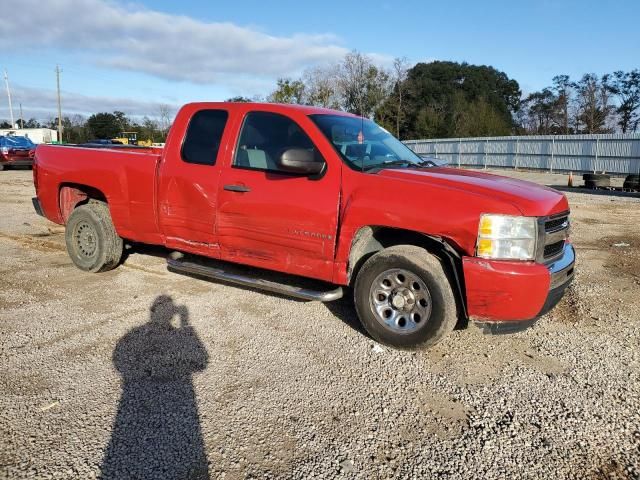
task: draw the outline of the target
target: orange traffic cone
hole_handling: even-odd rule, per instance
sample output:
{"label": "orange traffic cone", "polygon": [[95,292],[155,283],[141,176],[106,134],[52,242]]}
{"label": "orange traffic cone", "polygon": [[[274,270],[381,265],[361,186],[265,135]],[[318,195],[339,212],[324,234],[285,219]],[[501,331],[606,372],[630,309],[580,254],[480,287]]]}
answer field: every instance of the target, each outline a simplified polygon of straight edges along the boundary
{"label": "orange traffic cone", "polygon": [[572,171],[570,171],[568,179],[568,187],[573,187],[573,176]]}

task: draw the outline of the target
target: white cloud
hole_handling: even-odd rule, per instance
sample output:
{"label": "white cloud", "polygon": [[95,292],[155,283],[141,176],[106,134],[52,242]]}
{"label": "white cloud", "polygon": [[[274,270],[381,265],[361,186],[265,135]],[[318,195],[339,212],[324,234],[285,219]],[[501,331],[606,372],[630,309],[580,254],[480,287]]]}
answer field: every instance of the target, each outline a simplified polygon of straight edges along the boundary
{"label": "white cloud", "polygon": [[[144,116],[157,117],[159,113],[160,102],[141,101],[128,98],[97,96],[91,96],[63,91],[61,92],[63,116],[70,116],[74,114],[88,115],[99,112],[105,112],[122,111],[131,117],[140,117]],[[39,120],[46,120],[57,116],[57,96],[54,90],[38,89],[16,85],[11,88],[14,101],[14,119],[19,117],[18,102],[22,104],[24,119],[35,118]],[[9,120],[8,108],[0,114],[0,120]],[[176,105],[169,105],[170,109],[175,114],[180,106]]]}
{"label": "white cloud", "polygon": [[333,36],[325,34],[297,34],[289,36],[274,36],[251,28],[228,23],[205,22],[184,16],[174,16],[137,6],[117,4],[100,0],[20,0],[18,9],[9,21],[0,22],[0,41],[5,48],[44,48],[59,49],[84,55],[95,64],[126,70],[146,73],[160,78],[206,84],[226,81],[229,75],[243,76],[247,79],[259,80],[297,74],[308,66],[335,61],[348,52]]}

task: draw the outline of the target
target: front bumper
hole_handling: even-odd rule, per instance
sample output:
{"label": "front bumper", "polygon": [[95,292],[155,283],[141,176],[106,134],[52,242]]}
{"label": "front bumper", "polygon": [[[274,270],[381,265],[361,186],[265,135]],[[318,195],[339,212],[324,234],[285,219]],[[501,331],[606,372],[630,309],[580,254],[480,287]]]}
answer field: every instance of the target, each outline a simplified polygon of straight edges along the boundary
{"label": "front bumper", "polygon": [[549,265],[528,262],[490,261],[472,257],[463,258],[463,264],[469,319],[488,333],[509,333],[529,327],[541,316],[549,312],[561,299],[574,277],[575,251],[572,245],[567,243],[564,248],[562,256]]}
{"label": "front bumper", "polygon": [[565,290],[572,282],[575,272],[575,250],[571,244],[566,244],[564,249],[563,256],[549,266],[550,278],[550,288],[545,302],[541,310],[538,314],[539,317],[547,313],[555,307],[563,297]]}

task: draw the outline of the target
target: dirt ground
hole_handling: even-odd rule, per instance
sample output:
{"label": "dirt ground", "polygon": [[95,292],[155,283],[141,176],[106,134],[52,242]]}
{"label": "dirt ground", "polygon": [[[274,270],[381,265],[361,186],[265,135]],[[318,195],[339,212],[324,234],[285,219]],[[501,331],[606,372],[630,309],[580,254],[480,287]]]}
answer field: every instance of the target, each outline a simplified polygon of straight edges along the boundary
{"label": "dirt ground", "polygon": [[[202,281],[167,272],[163,248],[131,249],[123,265],[111,272],[91,275],[75,269],[65,252],[63,228],[37,216],[30,205],[34,193],[30,171],[0,171],[0,331],[0,478],[335,478],[639,478],[640,462],[640,199],[636,194],[601,194],[576,188],[566,192],[572,208],[572,238],[578,254],[575,284],[557,308],[524,333],[487,337],[472,329],[457,331],[431,350],[416,352],[397,351],[377,345],[362,332],[348,299],[330,304],[296,301],[236,287]],[[563,188],[567,176],[505,171],[497,172]]]}

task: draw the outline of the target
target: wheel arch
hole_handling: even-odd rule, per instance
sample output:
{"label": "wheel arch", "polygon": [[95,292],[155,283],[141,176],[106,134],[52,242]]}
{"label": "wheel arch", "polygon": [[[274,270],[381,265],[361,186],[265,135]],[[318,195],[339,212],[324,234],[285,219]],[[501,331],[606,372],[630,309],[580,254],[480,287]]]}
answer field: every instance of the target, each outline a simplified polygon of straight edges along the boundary
{"label": "wheel arch", "polygon": [[58,205],[60,217],[65,225],[70,215],[73,210],[79,206],[87,203],[91,200],[101,201],[108,204],[107,198],[102,191],[92,186],[74,183],[63,183],[59,186],[58,195]]}
{"label": "wheel arch", "polygon": [[443,237],[431,235],[411,230],[384,226],[368,225],[360,228],[353,237],[349,254],[347,266],[347,277],[349,284],[353,284],[359,270],[369,257],[386,248],[397,245],[413,245],[423,248],[440,260],[452,287],[458,308],[465,322],[468,320],[463,270],[461,253],[455,248],[454,243]]}

